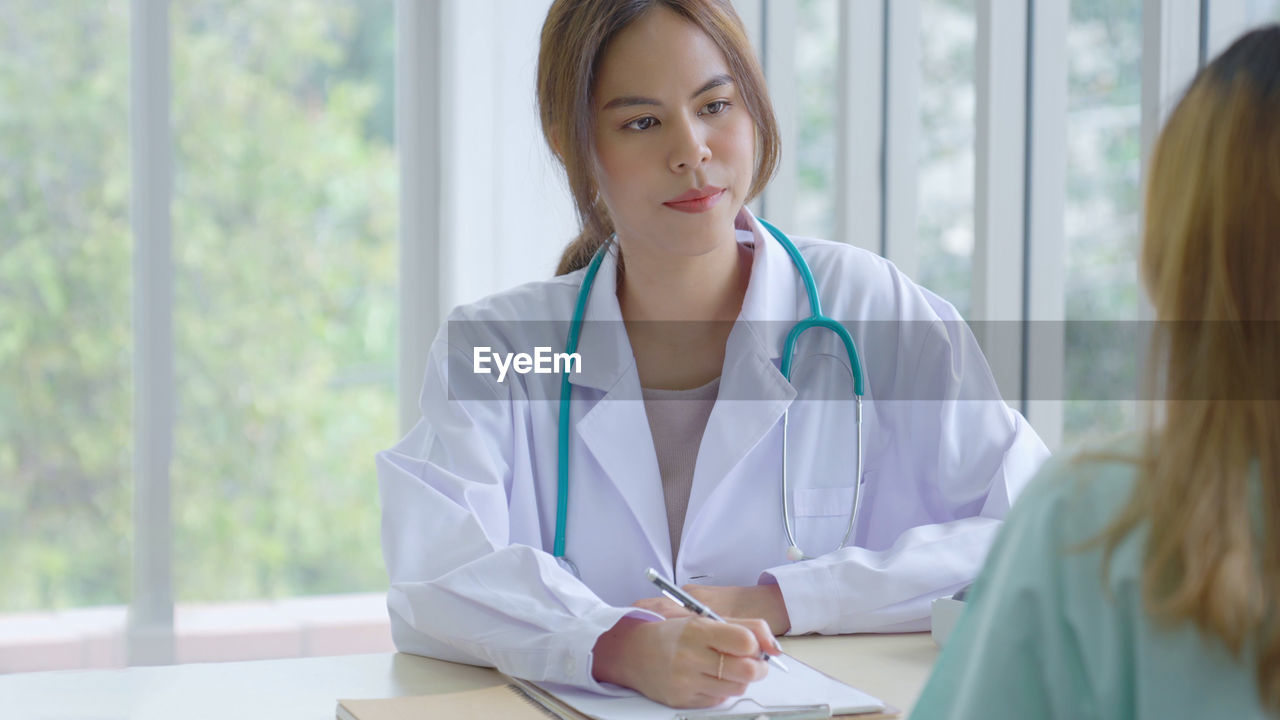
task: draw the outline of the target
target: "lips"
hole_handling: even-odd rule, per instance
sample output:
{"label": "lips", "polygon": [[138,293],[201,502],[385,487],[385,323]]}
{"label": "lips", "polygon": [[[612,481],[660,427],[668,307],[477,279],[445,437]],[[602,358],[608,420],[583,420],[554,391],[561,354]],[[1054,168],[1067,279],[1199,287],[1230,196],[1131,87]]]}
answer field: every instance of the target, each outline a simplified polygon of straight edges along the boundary
{"label": "lips", "polygon": [[698,213],[708,210],[716,205],[725,192],[724,188],[709,185],[703,188],[697,188],[689,190],[676,197],[664,202],[665,206],[681,212]]}

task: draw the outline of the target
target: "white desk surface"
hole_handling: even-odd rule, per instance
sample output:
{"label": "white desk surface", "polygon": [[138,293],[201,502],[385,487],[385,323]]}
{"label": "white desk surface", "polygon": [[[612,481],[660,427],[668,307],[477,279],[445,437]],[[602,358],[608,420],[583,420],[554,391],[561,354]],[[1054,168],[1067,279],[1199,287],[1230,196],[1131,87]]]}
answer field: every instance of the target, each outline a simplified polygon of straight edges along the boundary
{"label": "white desk surface", "polygon": [[[216,719],[330,720],[334,717],[337,698],[372,698],[437,693],[478,688],[503,682],[495,671],[397,653],[130,668],[119,670],[69,671],[0,675],[0,716],[31,720]],[[780,638],[785,652],[906,712],[913,706],[938,652],[928,632],[919,634]]]}

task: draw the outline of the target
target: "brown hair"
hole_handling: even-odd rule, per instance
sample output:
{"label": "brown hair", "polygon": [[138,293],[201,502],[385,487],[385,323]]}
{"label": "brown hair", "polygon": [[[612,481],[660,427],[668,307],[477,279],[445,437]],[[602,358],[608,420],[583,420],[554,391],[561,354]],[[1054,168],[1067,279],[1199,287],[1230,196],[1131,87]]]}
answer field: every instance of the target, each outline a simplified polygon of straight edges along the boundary
{"label": "brown hair", "polygon": [[1272,711],[1280,710],[1280,435],[1280,201],[1280,26],[1272,25],[1245,35],[1198,74],[1162,131],[1153,154],[1146,200],[1141,272],[1158,316],[1151,355],[1150,396],[1164,399],[1159,419],[1153,402],[1140,457],[1135,492],[1119,516],[1101,535],[1107,564],[1119,543],[1140,525],[1148,527],[1142,578],[1144,604],[1155,620],[1172,623],[1190,620],[1208,636],[1217,636],[1237,658],[1245,647],[1256,654],[1256,677],[1261,703]]}
{"label": "brown hair", "polygon": [[559,276],[585,266],[601,245],[613,234],[613,225],[603,201],[599,198],[594,173],[594,126],[593,93],[598,66],[612,38],[655,6],[667,7],[705,32],[721,50],[756,127],[755,171],[747,201],[762,191],[776,169],[779,151],[779,135],[762,70],[730,0],[555,0],[542,27],[537,73],[537,97],[544,137],[566,172],[582,232],[565,249],[556,272]]}

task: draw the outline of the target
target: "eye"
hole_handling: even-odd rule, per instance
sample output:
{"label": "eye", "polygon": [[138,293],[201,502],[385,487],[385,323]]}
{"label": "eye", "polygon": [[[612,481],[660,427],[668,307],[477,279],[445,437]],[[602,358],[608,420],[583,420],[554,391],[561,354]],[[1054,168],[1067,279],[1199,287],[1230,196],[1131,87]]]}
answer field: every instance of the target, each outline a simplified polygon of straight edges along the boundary
{"label": "eye", "polygon": [[624,128],[639,131],[648,130],[657,124],[657,120],[651,116],[645,116],[628,122],[623,126]]}
{"label": "eye", "polygon": [[713,101],[704,106],[704,110],[707,114],[714,115],[721,114],[727,110],[730,104],[727,100],[718,100],[717,101]]}

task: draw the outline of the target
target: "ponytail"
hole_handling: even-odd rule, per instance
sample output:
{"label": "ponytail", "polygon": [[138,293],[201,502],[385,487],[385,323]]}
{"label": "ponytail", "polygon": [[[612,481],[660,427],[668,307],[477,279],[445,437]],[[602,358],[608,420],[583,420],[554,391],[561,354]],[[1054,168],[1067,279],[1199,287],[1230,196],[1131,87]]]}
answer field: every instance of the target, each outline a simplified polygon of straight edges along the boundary
{"label": "ponytail", "polygon": [[593,237],[584,231],[571,241],[562,254],[555,273],[557,276],[571,273],[588,265],[595,253],[609,238]]}
{"label": "ponytail", "polygon": [[565,275],[587,266],[596,253],[613,236],[613,226],[604,203],[598,199],[587,207],[586,212],[578,212],[583,230],[566,247],[562,254],[556,270],[556,276]]}

